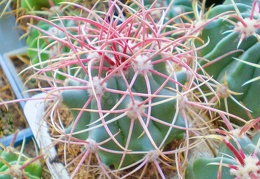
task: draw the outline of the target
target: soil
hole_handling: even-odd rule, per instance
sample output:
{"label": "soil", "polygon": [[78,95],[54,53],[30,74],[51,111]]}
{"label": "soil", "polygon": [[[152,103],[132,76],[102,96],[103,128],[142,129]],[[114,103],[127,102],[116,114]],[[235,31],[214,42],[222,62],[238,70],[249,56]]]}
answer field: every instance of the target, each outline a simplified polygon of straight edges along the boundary
{"label": "soil", "polygon": [[[0,137],[3,137],[11,134],[14,133],[15,130],[20,130],[25,128],[28,127],[28,126],[19,106],[17,103],[13,103],[13,104],[2,106],[1,107],[1,111],[0,116],[1,114],[0,131]],[[15,99],[15,97],[7,80],[6,77],[3,72],[2,68],[0,68],[0,96],[2,101],[6,101]]]}

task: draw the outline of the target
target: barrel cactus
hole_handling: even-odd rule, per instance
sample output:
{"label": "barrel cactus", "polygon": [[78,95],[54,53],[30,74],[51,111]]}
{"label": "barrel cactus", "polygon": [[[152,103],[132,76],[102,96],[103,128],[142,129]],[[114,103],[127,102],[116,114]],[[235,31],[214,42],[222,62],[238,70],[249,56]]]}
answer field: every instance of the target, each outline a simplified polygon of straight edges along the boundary
{"label": "barrel cactus", "polygon": [[[142,4],[137,4],[138,8],[128,8],[121,4],[130,15],[126,16],[121,10],[118,14],[114,14],[114,9],[119,9],[119,4],[111,2],[110,7],[105,14],[90,10],[77,4],[68,3],[89,14],[85,17],[72,15],[68,16],[56,16],[49,20],[34,16],[39,22],[38,26],[34,26],[33,34],[28,37],[27,42],[30,47],[29,52],[36,61],[32,60],[37,70],[37,75],[44,75],[51,73],[49,82],[53,87],[48,97],[54,99],[56,106],[51,110],[56,112],[61,104],[66,106],[72,114],[73,122],[69,127],[63,130],[53,122],[54,128],[58,130],[65,140],[82,145],[83,161],[90,153],[94,154],[105,176],[121,175],[121,171],[136,167],[133,171],[126,173],[125,178],[149,163],[153,163],[161,177],[166,178],[159,165],[161,160],[173,161],[166,155],[176,153],[176,151],[166,151],[166,145],[173,142],[182,140],[188,132],[184,130],[188,127],[188,115],[181,114],[185,106],[186,95],[191,87],[194,74],[193,69],[182,60],[194,55],[194,51],[187,44],[193,33],[185,30],[176,30],[164,24],[166,15],[157,19],[153,19],[152,9],[144,10]],[[58,46],[62,53],[58,53],[53,56],[42,56],[53,46]],[[170,34],[181,37],[176,39],[172,38]],[[60,33],[50,33],[49,28]],[[77,169],[71,174],[72,178],[76,175]],[[194,33],[199,30],[194,29]]]}
{"label": "barrel cactus", "polygon": [[[258,12],[254,9],[259,7],[256,2],[225,1],[224,4],[206,10],[204,6],[195,1],[185,0],[181,1],[170,1],[132,1],[128,5],[117,1],[108,1],[108,7],[104,12],[96,11],[74,3],[63,3],[79,10],[72,12],[68,15],[58,14],[47,19],[37,16],[25,16],[39,21],[38,25],[30,25],[33,29],[27,40],[29,48],[28,54],[32,60],[33,67],[37,69],[36,78],[48,80],[50,87],[42,90],[47,93],[48,99],[54,101],[45,115],[51,115],[51,124],[60,134],[59,142],[78,144],[82,147],[81,159],[79,165],[71,175],[72,179],[76,174],[81,164],[92,154],[96,156],[96,161],[102,171],[101,177],[128,177],[142,167],[146,168],[148,163],[153,163],[162,179],[166,177],[159,165],[173,160],[167,154],[173,154],[177,156],[185,150],[185,158],[191,146],[189,135],[201,135],[203,130],[199,126],[205,126],[210,128],[215,114],[225,121],[227,116],[240,120],[234,120],[236,124],[241,124],[248,120],[259,116],[259,108],[256,100],[251,100],[256,94],[259,83],[248,83],[253,78],[258,76],[258,69],[246,63],[258,63],[259,56],[258,29]],[[66,128],[53,120],[62,104],[66,106],[72,115],[73,121],[70,126]],[[183,148],[178,150],[168,149],[167,144],[184,139]],[[221,162],[223,157],[219,158],[207,159],[211,162]],[[194,118],[198,119],[204,124],[198,124]],[[230,146],[230,141],[224,141],[226,145]],[[196,175],[194,170],[188,176]],[[206,121],[205,115],[212,120]],[[223,162],[230,162],[225,157]],[[197,166],[195,162],[191,170]],[[253,53],[256,58],[251,58]]]}

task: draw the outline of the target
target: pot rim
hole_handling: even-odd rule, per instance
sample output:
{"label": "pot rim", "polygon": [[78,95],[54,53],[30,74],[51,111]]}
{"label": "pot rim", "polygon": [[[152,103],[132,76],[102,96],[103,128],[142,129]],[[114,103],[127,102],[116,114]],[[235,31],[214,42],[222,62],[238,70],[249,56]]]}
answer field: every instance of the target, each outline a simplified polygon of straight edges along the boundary
{"label": "pot rim", "polygon": [[58,179],[68,179],[70,178],[69,174],[65,168],[65,166],[61,163],[52,162],[53,158],[54,160],[57,155],[57,152],[53,145],[49,131],[47,123],[43,120],[43,116],[46,104],[44,100],[48,94],[42,93],[35,95],[31,97],[31,99],[27,101],[24,107],[24,113],[27,120],[32,130],[35,139],[39,147],[47,157],[46,159],[46,163],[51,174],[53,178]]}

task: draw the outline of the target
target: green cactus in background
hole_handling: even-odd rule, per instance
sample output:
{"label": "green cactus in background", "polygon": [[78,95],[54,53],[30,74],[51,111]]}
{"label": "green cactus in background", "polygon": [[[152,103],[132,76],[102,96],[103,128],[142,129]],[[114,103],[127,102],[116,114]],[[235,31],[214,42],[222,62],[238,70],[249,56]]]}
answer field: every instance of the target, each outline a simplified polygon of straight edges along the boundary
{"label": "green cactus in background", "polygon": [[[218,155],[214,158],[197,158],[194,162],[190,164],[186,172],[186,178],[193,179],[208,179],[212,178],[233,179],[256,179],[260,177],[260,147],[259,149],[260,140],[259,135],[260,133],[258,127],[253,136],[249,138],[244,129],[248,127],[246,125],[242,128],[227,132],[225,137],[223,136],[215,136],[212,138],[221,139],[219,147]],[[254,122],[259,122],[260,118],[259,118]],[[223,130],[222,133],[225,133]]]}
{"label": "green cactus in background", "polygon": [[38,1],[32,0],[21,0],[21,8],[32,11],[33,10],[42,10],[44,8],[49,8],[52,6],[48,3],[51,2],[53,3],[53,5],[57,5],[61,2],[63,2],[66,0],[50,0],[52,1],[46,0],[42,0]]}
{"label": "green cactus in background", "polygon": [[[28,47],[27,54],[35,68],[39,68],[42,69],[48,67],[50,61],[55,57],[60,56],[60,58],[62,58],[64,54],[69,53],[70,49],[69,48],[65,46],[61,46],[61,44],[56,42],[55,43],[55,38],[59,38],[65,40],[66,34],[61,30],[62,26],[68,27],[73,25],[71,23],[74,23],[70,21],[65,21],[61,25],[59,21],[56,21],[51,25],[42,21],[40,21],[37,25],[37,29],[36,29],[32,28],[26,40],[27,45]],[[58,79],[64,79],[64,77],[63,77],[58,74],[55,74],[50,72],[49,71],[48,76],[55,76],[57,80]],[[43,36],[42,31],[49,33],[47,34],[49,35],[53,37],[53,38],[44,38],[40,37]],[[58,67],[53,67],[54,69],[58,69],[57,68],[61,71],[67,72],[68,71],[72,72],[72,70],[70,69],[62,69]],[[41,29],[40,32],[38,29]],[[54,27],[57,26],[58,28]]]}
{"label": "green cactus in background", "polygon": [[[260,110],[258,102],[260,98],[258,94],[259,84],[258,82],[247,84],[250,80],[259,76],[260,70],[252,66],[246,64],[246,62],[258,64],[260,60],[259,45],[258,41],[259,37],[260,28],[259,15],[259,6],[256,1],[247,1],[243,2],[237,1],[227,1],[222,5],[220,5],[213,8],[208,12],[206,21],[213,19],[220,14],[226,13],[227,14],[210,22],[200,33],[199,37],[200,39],[195,42],[196,47],[203,45],[203,42],[209,44],[197,52],[200,59],[201,57],[199,70],[203,73],[214,79],[212,83],[216,88],[216,92],[219,98],[221,98],[220,103],[216,105],[222,110],[240,117],[245,120],[252,119],[248,114],[249,111],[253,118],[260,116]],[[213,102],[217,102],[217,98],[211,95],[209,99]],[[242,124],[239,120],[233,121],[238,124]]]}
{"label": "green cactus in background", "polygon": [[18,130],[14,135],[14,137],[11,143],[11,146],[5,147],[1,146],[0,153],[0,179],[15,179],[13,178],[25,179],[29,178],[30,179],[41,179],[42,175],[42,167],[39,161],[39,159],[43,156],[38,156],[34,158],[30,158],[23,154],[23,152],[25,144],[25,140],[23,140],[22,146],[20,151],[17,151],[13,146],[17,133],[18,135]]}
{"label": "green cactus in background", "polygon": [[37,162],[37,161],[25,167],[22,166],[31,159],[27,158],[24,158],[24,156],[20,156],[21,154],[14,152],[10,150],[0,150],[0,178],[3,179],[22,178],[39,179],[41,178],[42,168],[39,162]]}

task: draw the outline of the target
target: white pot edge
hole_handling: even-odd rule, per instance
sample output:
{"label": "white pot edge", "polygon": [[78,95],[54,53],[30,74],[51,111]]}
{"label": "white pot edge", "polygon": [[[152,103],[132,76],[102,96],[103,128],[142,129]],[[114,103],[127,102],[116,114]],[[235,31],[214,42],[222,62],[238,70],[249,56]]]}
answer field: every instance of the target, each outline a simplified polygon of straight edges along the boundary
{"label": "white pot edge", "polygon": [[47,155],[46,163],[51,174],[54,179],[69,179],[70,177],[65,167],[62,163],[51,162],[51,160],[55,158],[57,154],[56,150],[54,147],[50,147],[48,146],[52,146],[52,142],[51,137],[49,133],[47,123],[43,120],[44,109],[45,105],[44,103],[44,99],[47,95],[48,94],[41,93],[40,94],[34,95],[31,99],[27,101],[24,107],[24,113],[38,145],[40,149],[42,149],[43,154]]}

